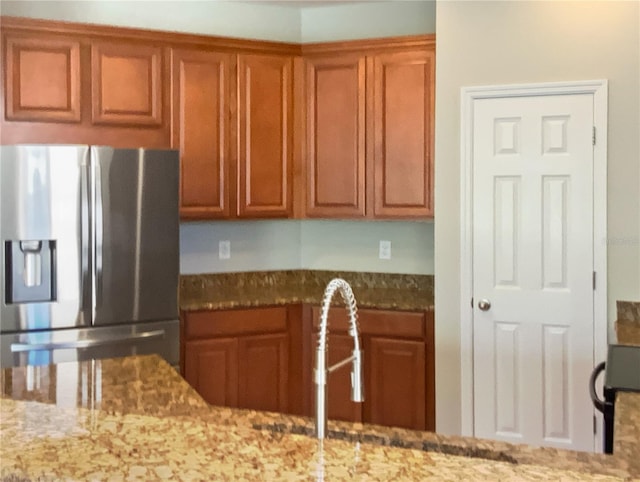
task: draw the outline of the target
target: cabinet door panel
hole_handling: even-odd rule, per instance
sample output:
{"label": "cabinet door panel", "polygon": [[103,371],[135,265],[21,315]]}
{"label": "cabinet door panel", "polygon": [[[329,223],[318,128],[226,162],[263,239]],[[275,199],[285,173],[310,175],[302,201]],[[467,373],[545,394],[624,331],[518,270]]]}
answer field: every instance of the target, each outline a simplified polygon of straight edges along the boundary
{"label": "cabinet door panel", "polygon": [[209,403],[214,405],[234,407],[238,407],[238,341],[234,339],[214,339],[186,342],[185,347],[185,364],[184,371],[187,382]]}
{"label": "cabinet door panel", "polygon": [[92,120],[94,124],[104,124],[146,126],[156,126],[162,123],[163,84],[162,79],[162,48],[127,43],[97,42],[92,45],[91,54]]}
{"label": "cabinet door panel", "polygon": [[314,58],[306,60],[307,113],[307,215],[311,217],[365,217],[365,211],[365,60],[364,56],[342,55],[328,58]]}
{"label": "cabinet door panel", "polygon": [[371,337],[369,347],[368,374],[367,378],[368,384],[366,395],[368,399],[367,408],[365,414],[365,422],[389,426],[394,426],[421,430],[425,430],[425,349],[424,342]]}
{"label": "cabinet door panel", "polygon": [[174,148],[179,148],[181,159],[180,208],[181,218],[221,218],[230,216],[230,190],[231,186],[229,167],[230,141],[230,112],[229,108],[232,55],[214,52],[181,50],[173,50],[172,55],[172,87],[173,98],[172,143]]}
{"label": "cabinet door panel", "polygon": [[[362,418],[363,404],[351,401],[351,363],[329,374],[327,378],[327,392],[328,396],[327,411],[327,415],[328,419],[340,420],[354,422],[361,422]],[[328,346],[327,367],[328,367],[352,355],[353,347],[353,340],[351,336],[332,332],[328,341]],[[315,369],[316,364],[315,357],[317,342],[317,336],[314,337],[313,352],[313,366]],[[312,404],[313,408],[313,414],[315,417],[315,383],[312,384],[313,396]],[[367,396],[367,387],[365,383],[365,401]],[[366,353],[363,360],[366,364]]]}
{"label": "cabinet door panel", "polygon": [[61,122],[79,122],[81,118],[80,103],[80,41],[35,36],[27,38],[6,36],[6,120]]}
{"label": "cabinet door panel", "polygon": [[288,57],[261,55],[238,55],[239,126],[238,179],[238,217],[288,217],[292,210],[292,126],[293,102],[292,58]]}
{"label": "cabinet door panel", "polygon": [[381,217],[416,217],[432,215],[432,172],[434,53],[425,51],[384,54],[374,57],[373,110],[374,136],[374,201],[374,215]]}
{"label": "cabinet door panel", "polygon": [[286,334],[248,336],[239,338],[239,395],[238,406],[242,408],[283,412],[288,411],[288,401],[287,397],[288,389],[288,338]]}

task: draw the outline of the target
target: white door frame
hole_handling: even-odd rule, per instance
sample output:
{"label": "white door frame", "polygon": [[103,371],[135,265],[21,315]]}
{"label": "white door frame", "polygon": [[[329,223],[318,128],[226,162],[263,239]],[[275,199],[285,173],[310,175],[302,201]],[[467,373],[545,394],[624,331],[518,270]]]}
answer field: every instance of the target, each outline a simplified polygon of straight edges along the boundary
{"label": "white door frame", "polygon": [[[608,84],[607,80],[468,87],[461,88],[461,135],[460,198],[460,272],[461,414],[462,435],[474,436],[473,343],[473,311],[470,303],[473,293],[473,218],[473,134],[474,100],[481,99],[540,95],[585,94],[594,94],[594,122],[596,137],[593,172],[594,211],[593,240],[594,270],[597,274],[596,287],[594,294],[594,365],[606,359],[607,349],[607,199],[607,134]],[[597,436],[595,451],[601,450],[602,437]],[[601,421],[597,425],[600,436],[602,426]],[[588,387],[584,387],[586,396],[588,396]]]}

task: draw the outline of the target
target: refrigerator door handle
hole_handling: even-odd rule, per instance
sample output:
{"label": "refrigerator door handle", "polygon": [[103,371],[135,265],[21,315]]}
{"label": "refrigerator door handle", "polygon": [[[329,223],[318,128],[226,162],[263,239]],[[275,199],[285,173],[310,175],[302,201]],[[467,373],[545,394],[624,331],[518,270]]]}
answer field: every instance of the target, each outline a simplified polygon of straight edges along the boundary
{"label": "refrigerator door handle", "polygon": [[80,228],[81,244],[80,248],[81,252],[80,295],[80,311],[85,319],[84,322],[89,323],[92,312],[92,288],[90,280],[90,274],[91,270],[90,261],[92,256],[91,251],[91,224],[92,220],[91,213],[91,175],[88,155],[81,160],[80,173]]}
{"label": "refrigerator door handle", "polygon": [[[98,155],[93,155],[93,174],[92,179],[94,198],[94,206],[92,227],[93,233],[93,268],[94,272],[93,281],[93,292],[94,318],[95,320],[95,308],[101,305],[102,295],[103,250],[103,211],[102,180],[101,167],[98,161]],[[92,154],[97,153],[93,149]]]}
{"label": "refrigerator door handle", "polygon": [[47,350],[68,349],[87,348],[119,342],[137,341],[140,340],[145,341],[165,337],[165,330],[154,330],[150,331],[105,338],[54,342],[36,343],[11,343],[11,351],[15,353],[40,350]]}

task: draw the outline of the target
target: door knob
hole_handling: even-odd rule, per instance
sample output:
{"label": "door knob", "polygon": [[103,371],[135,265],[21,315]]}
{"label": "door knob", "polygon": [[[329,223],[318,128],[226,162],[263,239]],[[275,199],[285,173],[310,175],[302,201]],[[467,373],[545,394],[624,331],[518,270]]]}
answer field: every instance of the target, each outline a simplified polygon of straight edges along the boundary
{"label": "door knob", "polygon": [[478,308],[483,311],[488,311],[491,307],[491,303],[489,300],[485,299],[481,299],[478,303]]}

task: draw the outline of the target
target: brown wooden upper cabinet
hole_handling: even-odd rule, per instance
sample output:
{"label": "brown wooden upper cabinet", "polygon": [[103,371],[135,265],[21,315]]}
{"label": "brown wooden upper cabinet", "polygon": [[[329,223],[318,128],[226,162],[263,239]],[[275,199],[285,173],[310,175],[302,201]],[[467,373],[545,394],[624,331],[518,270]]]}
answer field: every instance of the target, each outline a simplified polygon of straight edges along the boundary
{"label": "brown wooden upper cabinet", "polygon": [[291,56],[262,54],[236,54],[196,49],[172,49],[171,59],[173,108],[172,125],[172,145],[181,151],[181,215],[183,219],[226,219],[239,218],[290,217],[292,210],[292,133],[293,85]]}
{"label": "brown wooden upper cabinet", "polygon": [[353,51],[347,42],[338,44],[331,53],[331,44],[321,44],[307,49],[311,53],[305,54],[306,70],[306,113],[307,121],[306,144],[307,169],[306,184],[306,217],[383,218],[426,218],[433,215],[432,186],[435,53],[432,40],[406,45],[391,43],[391,48],[378,39],[371,44],[353,41]]}
{"label": "brown wooden upper cabinet", "polygon": [[18,18],[2,17],[2,91],[5,101],[0,103],[0,143],[62,143],[110,145],[116,147],[179,148],[181,157],[180,211],[182,219],[288,218],[421,219],[433,216],[432,185],[435,45],[434,35],[401,37],[301,45]]}
{"label": "brown wooden upper cabinet", "polygon": [[163,107],[162,48],[129,42],[94,41],[91,46],[91,79],[92,123],[99,124],[143,126],[157,126],[162,123]]}
{"label": "brown wooden upper cabinet", "polygon": [[138,147],[169,148],[169,123],[165,111],[169,96],[163,80],[163,49],[149,40],[121,38],[119,29],[28,19],[2,17],[1,33],[3,50],[2,61],[3,102],[0,107],[0,141],[4,144],[31,143],[50,143],[95,144],[134,148]]}

